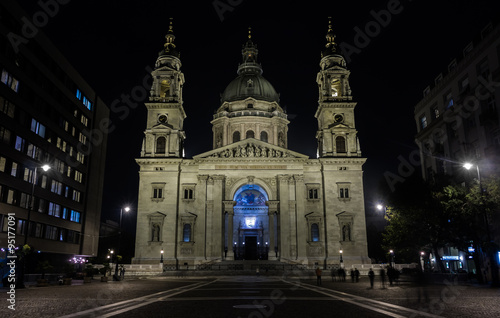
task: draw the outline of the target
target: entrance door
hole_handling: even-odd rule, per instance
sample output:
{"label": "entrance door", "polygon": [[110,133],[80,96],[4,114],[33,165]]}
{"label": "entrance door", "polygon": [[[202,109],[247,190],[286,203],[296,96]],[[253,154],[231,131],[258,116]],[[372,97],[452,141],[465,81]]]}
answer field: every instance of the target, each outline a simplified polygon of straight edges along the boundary
{"label": "entrance door", "polygon": [[255,236],[245,236],[245,254],[244,259],[249,260],[254,260],[258,259],[257,244],[257,237]]}

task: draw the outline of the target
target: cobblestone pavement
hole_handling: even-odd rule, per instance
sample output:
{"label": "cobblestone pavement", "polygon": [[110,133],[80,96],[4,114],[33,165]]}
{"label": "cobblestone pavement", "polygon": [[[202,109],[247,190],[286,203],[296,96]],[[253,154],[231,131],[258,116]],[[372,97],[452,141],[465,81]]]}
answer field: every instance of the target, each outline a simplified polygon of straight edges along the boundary
{"label": "cobblestone pavement", "polygon": [[[0,309],[0,317],[58,317],[68,315],[75,317],[98,317],[102,316],[133,317],[310,317],[423,317],[426,312],[428,317],[500,317],[500,289],[475,285],[457,285],[445,280],[439,284],[420,286],[404,282],[383,288],[378,280],[373,289],[369,288],[368,278],[362,276],[358,283],[346,282],[332,282],[329,277],[324,277],[321,287],[316,285],[315,279],[292,277],[285,282],[282,277],[237,277],[202,278],[173,278],[159,277],[144,279],[134,279],[117,282],[102,283],[95,281],[90,284],[76,284],[72,286],[53,286],[41,288],[33,287],[16,291],[16,312],[7,309],[7,289],[0,289],[5,298]],[[256,304],[266,304],[259,308],[251,308]],[[273,299],[273,294],[280,296]],[[92,311],[97,307],[100,311]],[[74,315],[82,312],[86,314]]]}
{"label": "cobblestone pavement", "polygon": [[[332,282],[331,277],[324,277],[322,283],[321,287],[364,297],[422,311],[430,313],[435,315],[447,317],[500,317],[500,288],[494,288],[484,285],[458,284],[454,284],[452,280],[444,280],[438,284],[428,284],[424,286],[420,286],[413,283],[406,282],[390,285],[386,281],[384,289],[379,279],[375,281],[374,288],[370,289],[369,279],[366,277],[361,277],[358,283],[352,283],[349,279],[345,282]],[[302,280],[307,284],[316,285],[316,280]]]}

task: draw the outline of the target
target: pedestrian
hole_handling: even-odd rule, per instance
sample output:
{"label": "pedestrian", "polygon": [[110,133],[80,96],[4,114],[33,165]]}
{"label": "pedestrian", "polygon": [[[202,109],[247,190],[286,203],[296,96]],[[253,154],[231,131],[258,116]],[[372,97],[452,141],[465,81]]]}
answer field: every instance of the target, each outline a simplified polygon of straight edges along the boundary
{"label": "pedestrian", "polygon": [[351,268],[350,274],[351,278],[351,280],[354,284],[355,274],[354,269]]}
{"label": "pedestrian", "polygon": [[356,282],[359,282],[359,278],[360,274],[359,269],[358,271],[356,267],[354,271],[355,277]]}
{"label": "pedestrian", "polygon": [[336,281],[336,275],[335,271],[336,272],[335,268],[332,268],[331,271],[331,275],[332,281]]}
{"label": "pedestrian", "polygon": [[368,275],[369,276],[370,284],[370,288],[373,289],[374,283],[374,278],[375,274],[374,273],[373,268],[370,268]]}
{"label": "pedestrian", "polygon": [[346,273],[345,269],[341,269],[342,277],[342,281],[344,281],[345,283],[346,279]]}
{"label": "pedestrian", "polygon": [[122,281],[124,278],[125,272],[125,268],[123,265],[121,268],[120,274]]}
{"label": "pedestrian", "polygon": [[388,266],[387,269],[387,274],[389,281],[391,287],[393,285],[394,275],[394,270],[392,266]]}
{"label": "pedestrian", "polygon": [[380,271],[380,276],[381,280],[382,288],[385,289],[385,272],[384,268],[381,268]]}
{"label": "pedestrian", "polygon": [[322,271],[318,266],[316,269],[317,283],[317,285],[320,286],[321,284],[321,279]]}

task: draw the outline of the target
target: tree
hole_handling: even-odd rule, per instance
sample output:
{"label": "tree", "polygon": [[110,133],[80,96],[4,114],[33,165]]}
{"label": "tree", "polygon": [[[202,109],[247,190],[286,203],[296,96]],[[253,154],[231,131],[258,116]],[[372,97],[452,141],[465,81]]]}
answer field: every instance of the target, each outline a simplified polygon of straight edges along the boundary
{"label": "tree", "polygon": [[[427,183],[416,179],[412,179],[407,181],[392,194],[389,200],[390,204],[386,217],[389,223],[383,235],[383,240],[386,248],[390,248],[397,251],[399,258],[407,261],[416,260],[418,253],[421,249],[430,249],[438,261],[440,258],[439,249],[448,246],[453,246],[465,250],[471,241],[480,243],[491,240],[483,236],[487,231],[483,218],[495,212],[500,201],[500,183],[498,179],[489,179],[482,184],[483,192],[481,192],[479,184],[469,188],[458,185],[449,185],[445,186]],[[441,271],[445,271],[442,262],[437,262]]]}

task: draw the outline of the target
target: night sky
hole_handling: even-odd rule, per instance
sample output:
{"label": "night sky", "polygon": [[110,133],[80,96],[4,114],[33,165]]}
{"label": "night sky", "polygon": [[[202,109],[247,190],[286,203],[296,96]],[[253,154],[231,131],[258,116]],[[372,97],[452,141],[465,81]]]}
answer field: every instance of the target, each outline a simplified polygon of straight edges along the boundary
{"label": "night sky", "polygon": [[[280,95],[280,105],[287,110],[289,118],[289,149],[315,157],[317,120],[313,117],[318,105],[318,89],[315,81],[328,24],[328,16],[332,17],[337,43],[359,47],[349,56],[350,82],[354,100],[358,102],[356,109],[356,125],[363,155],[368,160],[364,167],[366,208],[368,214],[374,213],[373,203],[377,200],[385,172],[397,173],[400,155],[405,159],[416,147],[414,140],[416,129],[413,116],[414,106],[422,97],[422,92],[440,72],[444,72],[453,58],[460,57],[462,50],[498,12],[495,1],[459,0],[432,1],[420,0],[408,1],[275,1],[227,0],[211,1],[162,1],[74,0],[61,6],[48,25],[42,29],[108,105],[142,84],[147,67],[153,67],[159,52],[162,48],[170,17],[174,18],[175,43],[181,54],[182,68],[186,81],[184,88],[184,108],[187,114],[184,124],[187,137],[185,145],[187,158],[212,149],[211,121],[213,113],[220,105],[220,95],[235,76],[238,64],[241,60],[241,48],[247,39],[248,26],[252,28],[253,40],[259,48],[259,58],[264,70],[263,76],[271,82]],[[146,120],[146,107],[139,105],[123,121],[111,112],[111,119],[117,128],[109,136],[103,211],[103,217],[118,221],[120,208],[129,203],[136,208],[138,187],[138,167],[134,159],[139,157]],[[388,10],[388,5],[393,12],[385,26],[375,27],[375,15],[382,10]],[[364,31],[370,25],[371,36],[365,44],[355,40],[357,28]],[[132,214],[123,220],[127,229],[135,229],[135,220]],[[28,11],[41,10],[30,0],[22,0]],[[213,4],[226,5],[217,12]]]}

